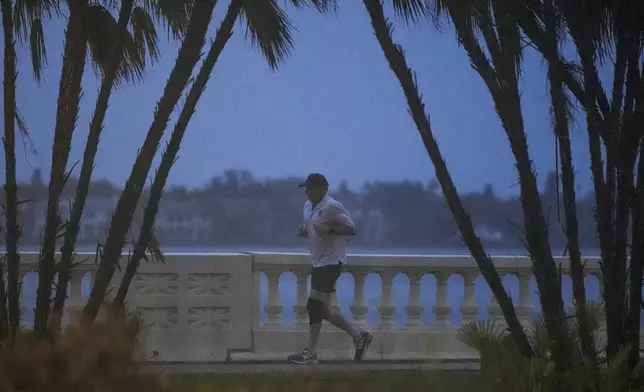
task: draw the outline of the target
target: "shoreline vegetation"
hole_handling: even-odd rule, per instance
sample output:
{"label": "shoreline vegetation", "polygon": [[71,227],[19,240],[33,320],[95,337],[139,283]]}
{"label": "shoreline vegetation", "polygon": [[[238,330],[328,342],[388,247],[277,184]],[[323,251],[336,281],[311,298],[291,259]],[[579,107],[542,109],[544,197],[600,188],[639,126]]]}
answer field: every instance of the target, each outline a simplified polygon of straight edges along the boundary
{"label": "shoreline vegetation", "polygon": [[[154,226],[154,236],[163,247],[222,247],[231,248],[268,247],[281,248],[304,247],[304,243],[292,233],[301,223],[301,210],[306,196],[296,187],[302,179],[294,177],[259,179],[249,170],[231,170],[215,176],[201,187],[168,186],[160,200]],[[466,248],[435,179],[426,183],[407,181],[368,182],[359,187],[351,187],[345,182],[334,184],[331,194],[349,210],[359,230],[356,236],[351,238],[350,247],[397,249]],[[482,189],[462,194],[463,203],[471,215],[475,230],[486,247],[492,250],[508,248],[525,250],[520,229],[523,219],[520,201],[515,197],[500,196],[491,184]],[[90,184],[76,243],[76,247],[95,247],[103,243],[121,190],[118,184],[103,180]],[[22,229],[20,247],[39,247],[44,228],[46,207],[46,186],[41,172],[36,168],[30,181],[18,183],[19,200],[30,200],[21,206],[19,217]],[[553,225],[549,233],[552,249],[566,249],[566,239],[558,219],[557,208],[563,208],[557,190],[557,176],[550,172],[541,182],[541,196],[543,207]],[[593,217],[594,193],[576,199],[580,228],[580,247],[588,249],[599,248]],[[59,209],[63,218],[68,217],[75,197],[76,178],[70,177],[61,193]],[[132,221],[132,233],[136,237],[143,217],[143,207],[149,198],[150,189],[146,187]]]}

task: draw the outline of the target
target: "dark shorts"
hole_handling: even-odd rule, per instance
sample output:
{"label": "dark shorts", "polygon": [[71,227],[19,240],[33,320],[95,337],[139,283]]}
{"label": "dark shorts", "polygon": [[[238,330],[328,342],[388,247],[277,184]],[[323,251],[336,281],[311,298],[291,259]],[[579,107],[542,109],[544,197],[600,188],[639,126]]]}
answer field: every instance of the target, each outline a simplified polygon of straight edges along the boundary
{"label": "dark shorts", "polygon": [[328,294],[335,292],[336,282],[344,270],[344,265],[340,262],[339,264],[320,267],[313,267],[311,270],[311,290],[319,291]]}

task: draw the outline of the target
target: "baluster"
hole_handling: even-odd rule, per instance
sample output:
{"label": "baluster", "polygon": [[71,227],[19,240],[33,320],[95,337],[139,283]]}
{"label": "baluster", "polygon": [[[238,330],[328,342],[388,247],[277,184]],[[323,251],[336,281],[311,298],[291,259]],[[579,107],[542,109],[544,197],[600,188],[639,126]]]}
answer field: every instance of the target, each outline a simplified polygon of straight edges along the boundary
{"label": "baluster", "polygon": [[82,298],[82,279],[85,273],[84,271],[72,271],[70,277],[70,287],[69,300],[74,301]]}
{"label": "baluster", "polygon": [[306,303],[308,298],[307,289],[307,281],[309,274],[309,270],[296,270],[295,272],[297,285],[296,294],[296,300],[293,306],[293,310],[296,316],[295,328],[308,326],[308,313],[306,307]]}
{"label": "baluster", "polygon": [[365,282],[367,275],[367,273],[361,270],[351,272],[354,278],[354,293],[352,303],[350,306],[350,310],[353,316],[353,322],[359,326],[364,326],[366,323],[366,316],[368,312],[368,307],[366,306],[364,290]]}
{"label": "baluster", "polygon": [[70,323],[77,321],[81,311],[82,311],[84,305],[82,295],[82,280],[84,276],[85,272],[81,271],[71,271],[69,288],[70,290],[68,300],[65,307],[65,312],[67,315],[67,322]]}
{"label": "baluster", "polygon": [[408,328],[418,329],[423,326],[421,315],[423,311],[423,305],[420,296],[420,282],[424,274],[417,272],[408,272],[407,274],[409,281],[410,290],[408,303],[405,308],[408,315],[408,320],[407,324]]}
{"label": "baluster", "polygon": [[281,322],[280,318],[283,306],[280,299],[278,290],[279,286],[279,279],[281,275],[281,271],[275,270],[267,270],[266,272],[268,283],[268,290],[266,303],[264,309],[267,314],[267,321],[265,325],[266,328],[276,328],[281,326]]}
{"label": "baluster", "polygon": [[[23,286],[24,277],[29,272],[21,267],[19,269],[18,286],[19,284],[19,300],[21,316],[21,320],[26,316],[24,313],[31,311],[33,312],[33,309],[27,309],[23,304],[27,301],[24,301],[24,289],[23,291],[24,285]],[[20,323],[21,327],[27,327],[22,321]]]}
{"label": "baluster", "polygon": [[[500,322],[505,322],[501,309],[496,298],[493,293],[491,293],[489,302],[488,307],[488,311],[491,321]],[[502,284],[505,274],[500,273],[500,277]]]}
{"label": "baluster", "polygon": [[393,328],[393,315],[395,312],[395,306],[392,295],[392,289],[394,273],[387,271],[380,271],[379,274],[381,278],[381,300],[378,309],[380,316],[380,329],[388,329]]}
{"label": "baluster", "polygon": [[605,296],[604,289],[604,281],[603,276],[600,272],[599,272],[591,274],[597,279],[599,292],[599,301],[604,301],[604,294]]}
{"label": "baluster", "polygon": [[529,290],[529,286],[531,274],[524,272],[517,274],[519,285],[519,296],[516,307],[519,318],[523,320],[524,324],[530,324],[533,314],[533,306],[530,299]]}
{"label": "baluster", "polygon": [[441,271],[433,273],[436,279],[437,285],[436,303],[433,307],[433,310],[436,316],[436,326],[440,328],[449,327],[449,315],[452,309],[449,301],[447,289],[448,281],[450,273]]}
{"label": "baluster", "polygon": [[476,316],[478,312],[479,307],[475,295],[475,289],[476,279],[478,275],[476,272],[467,272],[462,275],[464,283],[464,299],[462,305],[460,306],[460,310],[462,314],[462,323],[466,323],[471,322],[476,320]]}

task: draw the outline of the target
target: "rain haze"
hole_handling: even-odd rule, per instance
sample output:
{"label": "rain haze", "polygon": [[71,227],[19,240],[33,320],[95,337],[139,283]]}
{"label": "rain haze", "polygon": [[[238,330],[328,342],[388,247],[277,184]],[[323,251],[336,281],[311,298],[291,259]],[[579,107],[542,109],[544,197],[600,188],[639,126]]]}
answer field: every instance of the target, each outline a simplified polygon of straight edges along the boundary
{"label": "rain haze", "polygon": [[[523,123],[539,189],[533,188],[528,164],[522,165],[523,194],[521,199],[516,160],[489,91],[448,22],[406,24],[385,1],[385,11],[393,23],[393,41],[402,46],[409,67],[414,71],[430,125],[460,196],[444,198],[429,155],[419,130],[429,129],[418,114],[413,122],[403,89],[405,85],[390,68],[393,49],[375,38],[374,0],[341,1],[336,12],[323,13],[280,0],[292,24],[293,49],[274,70],[249,36],[244,19],[258,3],[235,0],[229,10],[238,9],[232,37],[221,53],[180,144],[178,156],[163,187],[162,155],[184,107],[202,62],[193,67],[192,77],[177,103],[178,88],[164,90],[173,69],[189,69],[191,45],[185,45],[177,61],[181,39],[175,39],[157,22],[159,53],[157,61],[148,60],[141,82],[122,84],[112,90],[91,181],[82,182],[81,168],[103,76],[88,58],[83,76],[80,106],[68,161],[69,181],[62,187],[63,167],[52,170],[54,134],[65,136],[65,124],[55,130],[57,119],[73,112],[74,76],[79,74],[72,55],[65,61],[69,83],[60,83],[69,4],[80,12],[103,7],[102,3],[65,3],[63,15],[43,24],[48,58],[40,84],[34,80],[29,45],[18,39],[16,105],[30,136],[16,139],[17,187],[7,186],[2,201],[13,204],[13,217],[2,221],[7,260],[13,256],[10,297],[23,299],[24,321],[43,331],[66,317],[82,314],[82,320],[94,323],[112,287],[120,288],[109,306],[122,310],[129,299],[142,313],[157,350],[145,345],[146,353],[169,362],[229,361],[233,353],[281,361],[317,363],[317,340],[323,318],[349,333],[354,342],[330,358],[377,359],[377,353],[365,354],[373,336],[367,330],[387,331],[378,343],[405,359],[410,352],[420,355],[417,343],[431,335],[438,357],[462,354],[449,326],[489,318],[500,321],[514,299],[522,323],[541,309],[534,276],[539,273],[541,287],[563,292],[558,303],[572,304],[572,279],[555,275],[555,264],[577,274],[590,301],[601,299],[598,227],[613,219],[593,219],[597,199],[593,189],[585,110],[574,106],[570,131],[575,178],[576,202],[561,206],[562,185],[572,172],[556,158],[563,149],[555,141],[546,63],[537,49],[525,42],[520,82]],[[507,75],[494,75],[504,101],[499,111],[511,125],[516,125],[514,84]],[[197,1],[197,10],[215,9],[202,51],[207,52],[230,2]],[[151,162],[154,148],[143,148],[147,135],[164,135],[144,184],[144,170],[132,171],[139,150],[145,150],[142,167]],[[174,106],[166,131],[150,125],[164,123],[164,110],[154,113],[161,96]],[[572,241],[564,230],[572,221],[580,249],[575,260],[566,254]],[[203,34],[209,19],[192,13],[189,31]],[[627,249],[634,234],[602,236],[602,247],[614,240]],[[49,289],[63,280],[70,290],[69,298]],[[188,72],[176,72],[170,84],[183,85]],[[615,119],[601,124],[627,126],[616,109]],[[508,128],[514,142],[522,140],[519,126]],[[336,348],[349,341],[323,334]],[[356,327],[332,321],[344,313]],[[571,43],[561,47],[569,59],[576,53]],[[57,107],[59,90],[68,92],[65,104]],[[295,346],[300,336],[311,339],[305,349]],[[49,308],[58,309],[59,320],[50,323]],[[614,224],[627,233],[630,217]],[[623,217],[638,211],[622,202]],[[589,267],[570,268],[584,256]],[[532,254],[528,255],[525,232],[530,234]],[[611,76],[598,64],[601,81]],[[2,160],[0,170],[9,173],[11,165]],[[514,144],[516,156],[522,156],[521,142]],[[77,253],[91,262],[75,264]],[[320,349],[321,358],[334,350]],[[497,289],[493,298],[487,282]],[[619,194],[620,203],[632,195]],[[462,201],[466,214],[457,213]]]}
{"label": "rain haze", "polygon": [[[337,13],[321,15],[312,9],[288,10],[294,27],[295,49],[274,73],[258,51],[246,38],[245,27],[238,21],[233,37],[221,55],[183,141],[179,158],[169,177],[169,184],[198,188],[226,169],[249,169],[258,179],[306,175],[315,171],[324,172],[333,187],[344,179],[356,191],[367,181],[394,181],[409,180],[427,183],[433,178],[433,168],[409,114],[404,96],[373,35],[368,16],[360,2],[348,1],[341,4]],[[465,51],[457,45],[455,34],[448,25],[439,33],[428,22],[416,27],[406,27],[399,21],[394,31],[395,39],[404,47],[409,64],[415,71],[432,124],[451,173],[460,191],[474,193],[490,183],[498,195],[518,195],[517,178],[510,149],[488,91],[479,75],[471,68]],[[125,86],[113,92],[97,158],[94,178],[124,183],[151,122],[153,113],[177,54],[178,41],[167,41],[164,32],[160,32],[160,61],[146,70],[143,84]],[[35,166],[48,175],[51,153],[65,20],[61,18],[46,25],[46,40],[49,57],[41,87],[34,84],[27,47],[19,46],[18,106],[32,136],[37,153],[19,161],[18,177],[28,181]],[[530,149],[541,183],[555,164],[555,151],[544,66],[539,56],[528,49],[522,78],[523,110]],[[69,162],[80,161],[99,85],[98,78],[88,69],[84,78],[80,115]],[[582,123],[573,134],[574,153],[578,182],[584,192],[590,190],[589,160]],[[216,18],[211,25],[211,34],[222,17],[224,7],[217,7]]]}

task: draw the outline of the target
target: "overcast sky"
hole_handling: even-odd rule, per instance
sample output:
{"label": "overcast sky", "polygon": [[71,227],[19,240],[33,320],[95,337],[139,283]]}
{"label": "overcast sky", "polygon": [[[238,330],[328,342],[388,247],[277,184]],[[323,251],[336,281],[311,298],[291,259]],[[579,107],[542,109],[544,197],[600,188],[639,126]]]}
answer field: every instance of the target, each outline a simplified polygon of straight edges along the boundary
{"label": "overcast sky", "polygon": [[[407,110],[406,102],[396,78],[389,68],[371,29],[368,16],[360,1],[343,1],[337,15],[321,15],[313,10],[288,10],[295,27],[296,48],[277,72],[271,71],[257,50],[245,40],[245,30],[240,23],[220,58],[187,132],[169,183],[197,187],[224,170],[234,168],[251,170],[260,178],[287,176],[304,176],[313,170],[325,173],[333,185],[345,179],[357,190],[365,181],[406,179],[427,182],[433,177],[433,168]],[[513,158],[488,92],[449,28],[439,33],[429,22],[421,27],[406,27],[397,20],[394,39],[404,47],[409,64],[416,72],[425,103],[450,170],[460,190],[466,192],[479,190],[487,183],[491,183],[499,195],[515,194],[518,190]],[[147,71],[143,84],[124,87],[113,94],[102,138],[94,177],[108,179],[122,185],[129,174],[136,153],[144,138],[152,119],[153,109],[161,94],[177,53],[178,43],[167,41],[162,31],[161,60]],[[62,54],[65,19],[47,23],[46,37],[49,59],[44,82],[38,87],[33,81],[28,50],[19,47],[18,105],[32,135],[37,154],[25,153],[19,144],[18,176],[27,180],[35,167],[40,167],[48,179]],[[524,118],[532,155],[542,183],[546,173],[555,167],[555,151],[543,61],[534,53],[527,52],[522,82]],[[81,158],[99,83],[89,66],[85,74],[81,113],[73,143],[70,165]],[[590,189],[589,157],[583,122],[574,129],[574,157],[582,193]],[[226,0],[217,5],[217,23],[227,6]]]}

